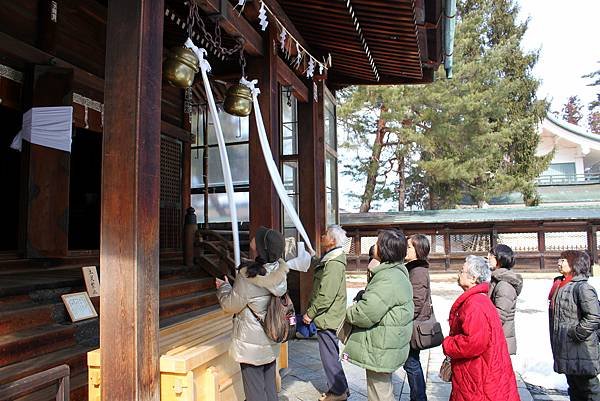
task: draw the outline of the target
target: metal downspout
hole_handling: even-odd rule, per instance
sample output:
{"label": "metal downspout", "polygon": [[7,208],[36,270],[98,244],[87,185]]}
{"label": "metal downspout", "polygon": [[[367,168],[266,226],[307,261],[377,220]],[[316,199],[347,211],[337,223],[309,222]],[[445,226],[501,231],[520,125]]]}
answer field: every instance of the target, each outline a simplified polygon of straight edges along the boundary
{"label": "metal downspout", "polygon": [[445,0],[444,15],[445,24],[444,25],[444,67],[447,79],[451,79],[453,74],[452,70],[453,62],[453,56],[454,40],[456,20],[456,0]]}

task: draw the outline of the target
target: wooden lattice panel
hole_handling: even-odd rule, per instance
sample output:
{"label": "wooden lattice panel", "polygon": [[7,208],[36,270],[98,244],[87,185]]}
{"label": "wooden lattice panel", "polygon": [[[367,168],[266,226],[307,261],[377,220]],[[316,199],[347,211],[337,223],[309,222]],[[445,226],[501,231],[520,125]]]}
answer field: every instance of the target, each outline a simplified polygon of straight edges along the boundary
{"label": "wooden lattice panel", "polygon": [[182,145],[180,141],[163,136],[161,139],[161,168],[160,181],[161,185],[160,198],[160,249],[170,248],[180,249],[181,247],[183,225],[182,218],[181,189],[182,191]]}

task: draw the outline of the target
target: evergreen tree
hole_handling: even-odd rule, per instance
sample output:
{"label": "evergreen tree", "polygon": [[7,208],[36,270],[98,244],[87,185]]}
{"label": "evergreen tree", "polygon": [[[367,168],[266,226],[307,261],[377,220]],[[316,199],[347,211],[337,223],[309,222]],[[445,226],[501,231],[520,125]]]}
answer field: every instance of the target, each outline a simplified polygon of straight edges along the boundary
{"label": "evergreen tree", "polygon": [[579,125],[580,120],[583,118],[582,110],[583,106],[578,96],[570,96],[565,104],[562,109],[562,118],[563,120],[575,125]]}
{"label": "evergreen tree", "polygon": [[[539,139],[537,127],[546,113],[546,102],[535,97],[539,83],[530,73],[538,58],[536,52],[522,52],[520,45],[528,23],[516,23],[518,9],[511,0],[463,0],[459,5],[454,57],[454,80],[438,77],[429,85],[377,87],[352,87],[341,92],[341,105],[338,115],[348,130],[348,139],[342,146],[355,151],[357,156],[346,165],[346,172],[359,182],[376,182],[372,194],[365,190],[359,197],[363,206],[373,200],[387,199],[427,208],[452,208],[467,194],[480,205],[494,196],[514,190],[524,193],[526,204],[534,204],[537,198],[533,181],[546,167],[551,157],[536,157],[535,152]],[[388,177],[392,171],[399,172],[402,179]],[[375,147],[376,132],[384,133]],[[384,108],[377,110],[377,104],[385,104]],[[369,211],[365,206],[360,211]]]}
{"label": "evergreen tree", "polygon": [[[596,100],[592,101],[588,106],[588,126],[591,132],[598,134],[600,134],[600,93],[598,91]],[[591,73],[584,76],[584,78],[589,78],[596,79],[591,83],[587,86],[600,86],[600,70]]]}

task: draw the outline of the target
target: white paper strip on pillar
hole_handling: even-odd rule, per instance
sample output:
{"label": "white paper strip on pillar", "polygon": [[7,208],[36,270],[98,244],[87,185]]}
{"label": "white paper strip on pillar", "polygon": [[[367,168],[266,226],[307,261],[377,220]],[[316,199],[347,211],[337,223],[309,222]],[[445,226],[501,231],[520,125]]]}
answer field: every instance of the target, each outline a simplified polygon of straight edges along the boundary
{"label": "white paper strip on pillar", "polygon": [[253,105],[259,138],[263,155],[274,186],[285,210],[291,218],[294,225],[297,229],[301,236],[305,241],[311,254],[315,253],[309,238],[291,201],[284,186],[280,175],[272,155],[265,129],[257,96],[260,94],[260,89],[256,88],[257,80],[249,81],[242,77],[240,83],[246,86],[251,90],[253,97]]}
{"label": "white paper strip on pillar", "polygon": [[10,146],[12,148],[20,151],[22,146],[21,141],[26,140],[31,143],[43,146],[68,152],[71,152],[72,132],[72,116],[73,110],[72,106],[61,106],[59,107],[35,107],[26,112],[23,116],[23,122],[22,129],[17,135]]}

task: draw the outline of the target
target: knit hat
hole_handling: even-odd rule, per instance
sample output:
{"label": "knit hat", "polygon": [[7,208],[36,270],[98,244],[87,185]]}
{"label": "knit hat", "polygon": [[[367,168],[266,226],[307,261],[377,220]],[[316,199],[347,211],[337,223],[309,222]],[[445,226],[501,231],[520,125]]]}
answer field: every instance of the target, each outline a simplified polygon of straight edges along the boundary
{"label": "knit hat", "polygon": [[282,257],[285,247],[285,241],[283,235],[278,231],[262,226],[257,229],[255,237],[257,251],[260,257],[267,262],[272,263]]}

